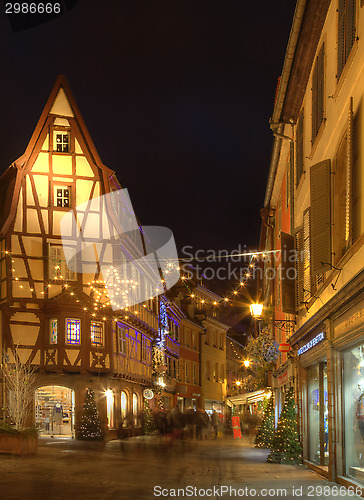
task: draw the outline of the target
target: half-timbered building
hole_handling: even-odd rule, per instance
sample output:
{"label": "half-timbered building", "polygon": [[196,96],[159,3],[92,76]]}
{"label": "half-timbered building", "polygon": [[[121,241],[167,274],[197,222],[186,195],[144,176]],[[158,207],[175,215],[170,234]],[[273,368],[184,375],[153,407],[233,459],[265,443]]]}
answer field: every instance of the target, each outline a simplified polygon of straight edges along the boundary
{"label": "half-timbered building", "polygon": [[[60,75],[55,84],[24,154],[14,161],[0,177],[1,273],[1,295],[0,300],[2,344],[8,357],[4,359],[10,362],[14,352],[23,363],[37,365],[34,420],[50,432],[73,434],[82,413],[85,392],[87,387],[94,388],[100,419],[106,432],[124,425],[139,426],[143,398],[142,389],[152,383],[152,342],[158,335],[158,299],[150,298],[135,305],[109,303],[104,278],[97,259],[108,252],[101,244],[111,236],[106,232],[118,234],[116,213],[110,215],[114,228],[105,228],[105,220],[101,220],[97,207],[100,197],[121,189],[114,172],[102,163],[79,111],[65,78]],[[69,227],[70,242],[89,236],[88,248],[95,252],[95,261],[85,269],[67,267],[61,231],[62,218],[73,210],[74,214]],[[132,239],[125,238],[121,245],[128,247],[125,252],[137,259],[140,252]],[[135,290],[139,285],[137,276],[127,285]],[[55,421],[55,408],[62,413]],[[139,238],[143,238],[142,232],[136,227]],[[75,209],[84,206],[81,212]]]}

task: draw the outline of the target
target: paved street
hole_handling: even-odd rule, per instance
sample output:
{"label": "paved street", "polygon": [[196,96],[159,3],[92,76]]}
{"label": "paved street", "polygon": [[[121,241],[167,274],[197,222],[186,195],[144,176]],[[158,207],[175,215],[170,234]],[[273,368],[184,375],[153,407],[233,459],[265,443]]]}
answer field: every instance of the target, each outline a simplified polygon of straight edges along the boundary
{"label": "paved street", "polygon": [[[346,497],[348,493],[303,466],[275,465],[264,462],[268,452],[252,448],[248,442],[225,438],[217,440],[175,442],[171,444],[144,442],[139,438],[123,441],[112,441],[104,445],[97,443],[83,443],[69,440],[41,438],[37,456],[23,458],[1,455],[0,460],[0,488],[2,500],[67,499],[103,500],[168,498],[181,497],[200,498],[233,498],[263,496],[270,498],[306,498],[325,499]],[[334,487],[333,493],[328,494],[328,487]],[[237,490],[226,491],[225,486]],[[177,488],[186,490],[177,492]]]}

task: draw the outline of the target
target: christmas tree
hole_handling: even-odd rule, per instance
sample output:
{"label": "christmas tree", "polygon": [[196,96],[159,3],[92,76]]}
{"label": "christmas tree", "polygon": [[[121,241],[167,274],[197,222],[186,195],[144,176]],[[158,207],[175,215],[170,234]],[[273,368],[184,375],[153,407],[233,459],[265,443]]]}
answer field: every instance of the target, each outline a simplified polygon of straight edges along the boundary
{"label": "christmas tree", "polygon": [[302,450],[299,439],[296,418],[296,409],[294,401],[294,392],[293,387],[290,387],[287,392],[284,404],[277,427],[274,433],[273,440],[270,453],[267,460],[268,462],[279,463],[285,463],[294,464],[302,462]]}
{"label": "christmas tree", "polygon": [[274,416],[274,400],[273,395],[267,400],[265,405],[263,419],[261,425],[258,430],[255,440],[255,446],[258,447],[271,449],[272,445],[275,427]]}
{"label": "christmas tree", "polygon": [[87,388],[85,398],[84,405],[84,409],[80,424],[77,430],[77,438],[81,440],[103,440],[103,434],[100,422],[96,405],[94,392],[93,389]]}
{"label": "christmas tree", "polygon": [[146,398],[144,401],[143,420],[143,428],[144,434],[155,434],[157,430],[154,421],[152,413],[150,407],[149,402]]}

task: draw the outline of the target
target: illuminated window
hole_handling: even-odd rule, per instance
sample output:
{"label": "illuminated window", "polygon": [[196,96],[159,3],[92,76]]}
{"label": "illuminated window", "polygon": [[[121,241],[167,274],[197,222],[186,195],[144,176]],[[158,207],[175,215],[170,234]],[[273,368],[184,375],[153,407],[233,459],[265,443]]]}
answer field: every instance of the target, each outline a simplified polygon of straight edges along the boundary
{"label": "illuminated window", "polygon": [[107,420],[108,428],[113,428],[115,427],[114,416],[114,394],[112,390],[108,389],[106,392],[107,412]]}
{"label": "illuminated window", "polygon": [[127,406],[127,395],[125,391],[122,391],[121,394],[121,421],[123,426],[127,425],[126,424]]}
{"label": "illuminated window", "polygon": [[58,207],[66,207],[66,208],[70,207],[70,194],[71,188],[68,186],[55,186],[54,189],[54,205]]}
{"label": "illuminated window", "polygon": [[68,344],[75,345],[79,345],[80,343],[81,321],[80,319],[66,319],[66,343]]}
{"label": "illuminated window", "polygon": [[54,149],[55,151],[60,152],[66,153],[70,152],[70,136],[69,132],[60,131],[56,131],[54,134]]}
{"label": "illuminated window", "polygon": [[49,248],[49,274],[50,280],[57,278],[63,279],[67,281],[77,281],[77,273],[69,269],[67,265],[63,249],[61,245],[50,245]]}
{"label": "illuminated window", "polygon": [[51,319],[50,322],[50,343],[53,344],[57,344],[58,328],[58,320],[56,319]]}
{"label": "illuminated window", "polygon": [[127,335],[128,329],[124,326],[118,323],[117,324],[118,344],[119,353],[126,354],[127,354]]}
{"label": "illuminated window", "polygon": [[91,321],[91,343],[94,345],[103,345],[104,343],[104,327],[103,323],[94,321]]}
{"label": "illuminated window", "polygon": [[134,421],[134,425],[137,426],[138,422],[138,397],[136,393],[134,393],[133,396],[133,411]]}
{"label": "illuminated window", "polygon": [[193,363],[193,384],[197,384],[197,364],[195,363]]}

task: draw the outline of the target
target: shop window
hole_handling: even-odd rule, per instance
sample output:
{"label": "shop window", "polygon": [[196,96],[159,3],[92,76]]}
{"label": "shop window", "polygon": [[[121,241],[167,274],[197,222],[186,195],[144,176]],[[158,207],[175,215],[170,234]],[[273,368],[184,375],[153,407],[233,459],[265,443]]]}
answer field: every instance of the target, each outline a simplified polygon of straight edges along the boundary
{"label": "shop window", "polygon": [[138,401],[138,397],[136,393],[133,393],[132,405],[134,421],[134,426],[137,427],[138,423],[138,414],[139,408]]}
{"label": "shop window", "polygon": [[58,340],[58,320],[56,319],[50,319],[50,323],[49,321],[50,327],[50,344],[57,344]]}
{"label": "shop window", "polygon": [[344,420],[345,474],[364,484],[364,343],[344,353],[343,368],[343,388]]}
{"label": "shop window", "polygon": [[92,345],[103,345],[104,343],[104,324],[101,322],[91,321],[91,341]]}
{"label": "shop window", "polygon": [[315,464],[323,466],[328,465],[328,458],[329,454],[328,445],[328,403],[327,380],[327,363],[323,362],[309,367],[308,390],[308,418],[309,440],[309,460]]}
{"label": "shop window", "polygon": [[72,345],[79,345],[80,343],[81,324],[81,320],[79,319],[66,319],[66,343]]}
{"label": "shop window", "polygon": [[126,426],[127,408],[127,395],[125,391],[122,391],[121,394],[121,422],[123,427]]}
{"label": "shop window", "polygon": [[109,429],[115,428],[114,411],[114,407],[115,399],[113,391],[109,388],[106,392],[107,413],[107,424]]}

